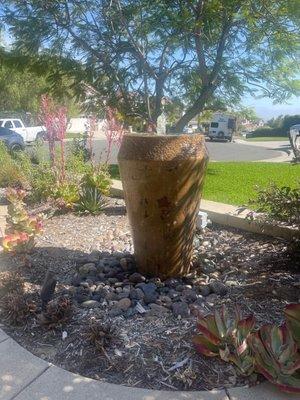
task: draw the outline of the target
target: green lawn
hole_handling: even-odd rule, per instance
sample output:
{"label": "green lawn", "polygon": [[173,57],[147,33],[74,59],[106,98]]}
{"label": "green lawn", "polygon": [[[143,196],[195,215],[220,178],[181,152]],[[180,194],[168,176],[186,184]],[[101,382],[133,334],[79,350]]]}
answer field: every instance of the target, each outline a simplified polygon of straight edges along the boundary
{"label": "green lawn", "polygon": [[83,134],[81,133],[66,133],[66,138],[69,139],[75,139],[82,138]]}
{"label": "green lawn", "polygon": [[244,139],[247,141],[252,142],[269,141],[287,141],[290,139],[286,136],[283,137],[279,136],[275,136],[271,137],[257,137]]}
{"label": "green lawn", "polygon": [[[264,186],[271,182],[274,182],[281,186],[285,185],[295,187],[300,180],[300,165],[284,164],[280,163],[248,162],[214,162],[209,164],[205,180],[203,195],[204,199],[236,205],[246,205],[251,197],[252,199],[255,193],[254,189],[255,185]],[[113,179],[119,179],[118,165],[111,165],[110,169]]]}

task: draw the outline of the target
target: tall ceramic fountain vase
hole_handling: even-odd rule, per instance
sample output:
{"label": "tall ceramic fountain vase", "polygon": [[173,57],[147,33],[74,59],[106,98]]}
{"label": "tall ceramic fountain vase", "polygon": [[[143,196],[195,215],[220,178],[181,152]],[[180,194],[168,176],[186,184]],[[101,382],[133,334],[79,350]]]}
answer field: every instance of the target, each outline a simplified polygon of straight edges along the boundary
{"label": "tall ceramic fountain vase", "polygon": [[193,250],[193,242],[196,226],[196,220],[199,208],[203,181],[205,174],[208,156],[203,135],[163,135],[129,134],[124,136],[118,155],[118,159],[125,200],[133,237],[135,257],[139,271],[148,276],[157,276],[163,279],[185,275],[189,272]]}

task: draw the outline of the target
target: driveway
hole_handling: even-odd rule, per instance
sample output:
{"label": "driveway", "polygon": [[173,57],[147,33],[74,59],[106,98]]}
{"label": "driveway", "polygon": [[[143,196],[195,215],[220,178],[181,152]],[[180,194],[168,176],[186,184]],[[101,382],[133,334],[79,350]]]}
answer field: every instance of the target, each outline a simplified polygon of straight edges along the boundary
{"label": "driveway", "polygon": [[[275,146],[272,142],[267,142],[267,145],[264,145],[265,142],[261,142],[263,145],[243,143],[242,141],[229,143],[227,142],[206,142],[211,161],[279,161],[277,162],[287,161],[290,147],[288,142],[276,142]],[[97,159],[105,157],[106,139],[95,139],[94,144],[95,154]],[[111,158],[111,163],[117,163],[117,158],[118,147],[113,147]]]}

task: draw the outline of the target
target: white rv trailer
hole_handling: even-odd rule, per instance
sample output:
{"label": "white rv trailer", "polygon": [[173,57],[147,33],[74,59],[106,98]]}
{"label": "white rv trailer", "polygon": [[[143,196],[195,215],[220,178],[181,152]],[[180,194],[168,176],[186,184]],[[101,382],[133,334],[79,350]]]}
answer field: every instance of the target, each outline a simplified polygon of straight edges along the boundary
{"label": "white rv trailer", "polygon": [[229,115],[222,114],[220,113],[216,113],[213,117],[212,121],[210,122],[208,136],[211,140],[217,139],[221,140],[225,140],[232,141],[233,133],[235,132],[236,128],[236,118]]}

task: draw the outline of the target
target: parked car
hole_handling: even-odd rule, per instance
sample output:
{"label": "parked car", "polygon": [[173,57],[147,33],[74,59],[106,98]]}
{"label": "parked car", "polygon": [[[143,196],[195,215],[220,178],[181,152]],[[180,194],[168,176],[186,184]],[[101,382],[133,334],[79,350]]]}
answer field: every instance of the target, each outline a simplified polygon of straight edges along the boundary
{"label": "parked car", "polygon": [[40,140],[44,140],[45,135],[46,131],[45,127],[42,126],[26,127],[21,119],[13,118],[1,118],[0,121],[0,127],[10,129],[21,135],[26,143],[35,142],[33,141]]}
{"label": "parked car", "polygon": [[193,133],[193,129],[191,127],[187,126],[186,125],[183,129],[183,133],[188,134],[192,134]]}
{"label": "parked car", "polygon": [[24,140],[22,136],[12,130],[2,127],[0,127],[0,141],[4,142],[7,147],[10,151],[17,151],[24,150],[25,146]]}
{"label": "parked car", "polygon": [[298,124],[290,127],[289,138],[293,152],[294,152],[295,158],[297,160],[299,159],[300,161],[300,124]]}

